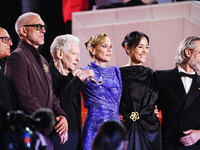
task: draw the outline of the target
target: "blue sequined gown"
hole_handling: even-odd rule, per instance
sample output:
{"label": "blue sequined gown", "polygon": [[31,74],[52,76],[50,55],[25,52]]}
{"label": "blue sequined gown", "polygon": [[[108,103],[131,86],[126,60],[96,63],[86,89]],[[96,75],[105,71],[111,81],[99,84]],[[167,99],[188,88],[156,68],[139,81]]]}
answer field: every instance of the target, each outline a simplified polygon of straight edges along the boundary
{"label": "blue sequined gown", "polygon": [[[98,83],[100,76],[100,72],[103,79],[103,83],[99,85],[95,84],[92,84],[90,80],[88,79],[87,78],[86,84],[82,92],[83,97],[84,101],[84,105],[88,110],[86,118],[84,123],[83,130],[83,144],[84,150],[91,150],[92,146],[93,139],[95,138],[98,128],[101,124],[109,120],[114,120],[119,122],[119,107],[122,90],[122,86],[121,75],[119,69],[119,68],[112,66],[104,68],[99,66],[92,62],[91,61],[90,65],[94,72],[94,77]],[[89,65],[88,67],[82,68],[83,70],[86,69],[90,69]]]}

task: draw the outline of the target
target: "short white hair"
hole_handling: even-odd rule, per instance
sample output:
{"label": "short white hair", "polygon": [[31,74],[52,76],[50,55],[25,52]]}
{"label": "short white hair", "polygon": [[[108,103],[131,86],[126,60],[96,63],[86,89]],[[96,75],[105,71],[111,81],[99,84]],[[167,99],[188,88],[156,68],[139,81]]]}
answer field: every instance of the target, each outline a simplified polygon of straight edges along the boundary
{"label": "short white hair", "polygon": [[62,49],[65,53],[69,50],[71,49],[71,43],[75,43],[79,45],[79,38],[77,38],[77,37],[70,34],[65,34],[67,35],[60,35],[55,38],[50,47],[50,50],[52,57],[55,57],[57,52],[57,50]]}
{"label": "short white hair", "polygon": [[19,30],[19,29],[25,25],[29,22],[29,17],[33,16],[37,16],[37,17],[41,18],[39,14],[31,12],[26,12],[28,13],[25,13],[18,17],[18,18],[15,24],[15,30],[20,37]]}

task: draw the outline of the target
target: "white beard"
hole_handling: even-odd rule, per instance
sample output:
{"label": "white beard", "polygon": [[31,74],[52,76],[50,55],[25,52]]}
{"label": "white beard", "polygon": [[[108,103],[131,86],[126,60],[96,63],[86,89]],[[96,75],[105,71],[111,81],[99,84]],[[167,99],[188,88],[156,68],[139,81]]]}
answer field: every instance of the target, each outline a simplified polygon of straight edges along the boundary
{"label": "white beard", "polygon": [[196,71],[200,71],[200,67],[199,63],[200,63],[197,59],[195,59],[193,54],[192,53],[190,60],[189,58],[188,64]]}

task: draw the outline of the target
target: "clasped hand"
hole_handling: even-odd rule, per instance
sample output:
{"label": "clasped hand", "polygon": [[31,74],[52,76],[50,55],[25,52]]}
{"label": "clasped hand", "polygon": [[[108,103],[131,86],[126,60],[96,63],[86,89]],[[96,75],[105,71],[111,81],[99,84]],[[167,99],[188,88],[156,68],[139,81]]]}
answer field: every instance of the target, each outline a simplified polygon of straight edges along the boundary
{"label": "clasped hand", "polygon": [[64,144],[68,139],[68,123],[65,117],[63,116],[60,116],[56,117],[56,119],[57,123],[58,122],[56,126],[55,127],[56,132],[59,133],[60,139],[61,139],[61,143]]}

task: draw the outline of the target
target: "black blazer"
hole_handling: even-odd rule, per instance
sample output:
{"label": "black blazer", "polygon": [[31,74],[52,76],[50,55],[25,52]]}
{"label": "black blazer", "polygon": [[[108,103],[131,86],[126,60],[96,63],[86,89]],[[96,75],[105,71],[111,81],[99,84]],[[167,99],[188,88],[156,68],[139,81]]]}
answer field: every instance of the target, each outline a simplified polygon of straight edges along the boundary
{"label": "black blazer", "polygon": [[3,129],[7,126],[5,126],[6,120],[6,113],[9,111],[15,110],[15,101],[14,96],[10,87],[3,74],[2,70],[0,68],[0,132],[4,130]]}
{"label": "black blazer", "polygon": [[162,113],[162,122],[163,146],[163,150],[183,150],[187,148],[194,150],[198,149],[199,150],[200,148],[200,141],[199,141],[195,144],[189,147],[184,147],[179,141],[181,136],[182,138],[183,134],[183,130],[184,131],[191,129],[200,129],[200,78],[197,74],[197,76],[195,80],[194,78],[189,91],[187,95],[186,93],[183,84],[179,75],[178,70],[179,69],[175,68],[171,70],[160,71],[156,71],[156,74],[158,78],[159,86],[159,103],[158,105],[160,109],[161,107]]}
{"label": "black blazer", "polygon": [[15,101],[14,96],[12,90],[3,74],[3,72],[0,68],[0,107],[4,109],[6,111],[10,111],[15,109]]}
{"label": "black blazer", "polygon": [[81,117],[81,99],[80,94],[81,88],[84,84],[83,83],[79,78],[78,76],[74,77],[72,73],[70,73],[66,76],[61,75],[59,71],[56,68],[52,62],[50,65],[50,70],[52,78],[54,95],[55,94],[60,100],[61,108],[63,109],[67,116],[68,124],[68,141],[64,144],[60,144],[60,139],[58,135],[54,135],[53,137],[54,143],[54,149],[57,150],[64,150],[68,149],[73,150],[81,150],[82,148],[81,135],[81,126],[82,122]]}
{"label": "black blazer", "polygon": [[3,133],[8,125],[7,124],[6,122],[7,118],[6,119],[7,115],[7,112],[10,111],[15,110],[15,99],[12,91],[6,79],[3,74],[3,72],[0,68],[0,143],[1,149],[4,144],[3,140],[4,138]]}

